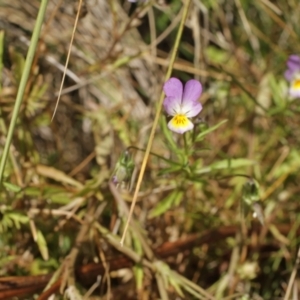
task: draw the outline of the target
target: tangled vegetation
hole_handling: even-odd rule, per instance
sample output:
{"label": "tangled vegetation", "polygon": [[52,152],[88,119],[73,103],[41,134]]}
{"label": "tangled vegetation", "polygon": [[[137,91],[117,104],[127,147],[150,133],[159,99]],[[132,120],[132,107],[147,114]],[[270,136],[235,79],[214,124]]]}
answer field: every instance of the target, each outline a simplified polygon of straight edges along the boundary
{"label": "tangled vegetation", "polygon": [[[300,131],[299,118],[300,59],[298,68],[300,6],[298,1],[240,0],[181,0],[163,1],[91,0],[81,1],[59,0],[0,0],[0,198],[0,299],[141,299],[252,299],[257,300],[298,299],[299,284],[296,278],[299,260],[298,247],[299,219],[298,188],[300,163],[299,144]],[[186,85],[178,97],[179,81]],[[186,125],[184,130],[178,129],[182,124]]]}

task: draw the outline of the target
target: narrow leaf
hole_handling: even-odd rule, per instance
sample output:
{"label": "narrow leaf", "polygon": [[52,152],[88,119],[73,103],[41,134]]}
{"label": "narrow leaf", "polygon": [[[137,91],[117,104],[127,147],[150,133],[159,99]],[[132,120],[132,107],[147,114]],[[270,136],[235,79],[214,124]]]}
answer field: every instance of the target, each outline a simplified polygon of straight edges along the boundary
{"label": "narrow leaf", "polygon": [[195,174],[202,174],[211,172],[214,170],[222,170],[238,168],[245,167],[255,164],[256,162],[252,160],[240,158],[236,159],[227,159],[215,162],[209,166],[203,168],[195,171]]}
{"label": "narrow leaf", "polygon": [[149,214],[149,218],[157,217],[158,216],[164,213],[172,207],[176,203],[177,206],[180,202],[182,198],[183,194],[181,191],[176,190],[171,193],[164,199],[156,205],[156,207],[151,210]]}
{"label": "narrow leaf", "polygon": [[46,240],[44,236],[40,230],[38,230],[37,233],[37,241],[36,241],[40,252],[42,257],[44,260],[48,260],[49,258],[49,254],[47,245]]}
{"label": "narrow leaf", "polygon": [[216,130],[218,128],[222,125],[228,121],[229,120],[224,120],[220,122],[214,126],[209,128],[206,130],[198,134],[195,140],[196,141],[200,141],[209,133]]}
{"label": "narrow leaf", "polygon": [[16,193],[20,191],[21,189],[20,187],[11,183],[5,182],[3,182],[3,184],[7,190],[14,192],[16,192]]}

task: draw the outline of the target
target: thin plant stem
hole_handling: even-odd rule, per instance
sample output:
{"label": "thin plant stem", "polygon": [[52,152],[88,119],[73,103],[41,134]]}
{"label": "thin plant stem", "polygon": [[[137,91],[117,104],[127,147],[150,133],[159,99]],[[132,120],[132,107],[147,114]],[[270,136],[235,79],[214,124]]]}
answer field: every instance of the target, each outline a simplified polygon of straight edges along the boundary
{"label": "thin plant stem", "polygon": [[68,68],[69,58],[70,60],[71,51],[75,35],[77,28],[79,18],[81,10],[82,4],[82,0],[79,0],[79,1],[75,22],[73,29],[70,43],[66,61],[60,87],[56,103],[53,114],[51,119],[51,123],[52,122],[55,116],[59,103],[60,98],[64,83],[66,74]]}
{"label": "thin plant stem", "polygon": [[290,299],[290,295],[292,290],[293,284],[294,284],[297,273],[298,267],[299,267],[300,255],[300,247],[299,247],[295,264],[290,277],[288,285],[284,298],[284,300],[286,300]]}
{"label": "thin plant stem", "polygon": [[[123,245],[126,234],[133,212],[137,199],[138,194],[140,189],[147,163],[152,145],[159,119],[163,103],[164,97],[164,93],[162,90],[158,105],[155,117],[151,131],[147,146],[139,175],[137,182],[130,209],[128,218],[126,222],[123,234],[120,242],[122,246]],[[190,4],[192,0],[186,0],[184,8],[182,17],[177,34],[173,50],[171,56],[169,66],[166,74],[165,81],[166,81],[170,78],[171,74],[178,50],[179,45],[181,38],[185,22],[187,17]]]}
{"label": "thin plant stem", "polygon": [[207,299],[212,300],[216,299],[205,290],[198,285],[191,281],[185,277],[181,275],[174,271],[172,271],[172,276],[178,281],[180,281],[182,286],[186,289],[186,287],[189,287],[195,291],[196,291],[200,294],[204,295],[206,298]]}
{"label": "thin plant stem", "polygon": [[35,54],[38,43],[39,37],[45,14],[48,2],[48,0],[41,0],[41,2],[31,40],[26,59],[17,95],[15,104],[13,110],[12,116],[5,143],[0,163],[0,184],[2,183],[5,166],[7,160],[8,154],[12,139],[14,130],[19,112],[22,102],[27,83],[30,73],[32,64]]}
{"label": "thin plant stem", "polygon": [[3,64],[3,60],[4,44],[4,31],[0,31],[0,94],[2,89],[1,83],[2,81],[2,74]]}
{"label": "thin plant stem", "polygon": [[185,155],[187,158],[189,150],[188,145],[188,143],[186,133],[184,133],[183,136],[184,145]]}
{"label": "thin plant stem", "polygon": [[158,289],[160,296],[161,300],[169,300],[168,294],[166,289],[164,281],[160,273],[156,272],[156,274],[155,275],[158,288]]}

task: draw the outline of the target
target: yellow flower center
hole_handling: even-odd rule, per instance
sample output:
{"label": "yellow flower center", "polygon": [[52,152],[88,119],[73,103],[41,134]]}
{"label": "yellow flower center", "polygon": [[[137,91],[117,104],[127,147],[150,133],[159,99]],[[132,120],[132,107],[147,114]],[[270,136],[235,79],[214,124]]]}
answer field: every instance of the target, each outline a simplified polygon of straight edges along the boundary
{"label": "yellow flower center", "polygon": [[183,127],[187,126],[189,122],[188,123],[188,119],[185,115],[179,114],[177,115],[175,115],[172,120],[172,125],[175,127]]}
{"label": "yellow flower center", "polygon": [[293,82],[292,86],[294,87],[292,88],[299,89],[300,89],[300,79],[295,79]]}

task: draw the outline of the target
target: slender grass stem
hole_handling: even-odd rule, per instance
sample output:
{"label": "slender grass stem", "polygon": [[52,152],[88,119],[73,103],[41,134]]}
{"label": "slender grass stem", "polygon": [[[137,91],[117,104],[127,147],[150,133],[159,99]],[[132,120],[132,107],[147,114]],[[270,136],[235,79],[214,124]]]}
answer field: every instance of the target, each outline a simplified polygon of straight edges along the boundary
{"label": "slender grass stem", "polygon": [[64,68],[63,76],[61,81],[60,88],[58,94],[56,103],[53,114],[51,119],[51,123],[52,122],[55,116],[59,103],[66,75],[69,62],[71,54],[71,51],[75,35],[77,27],[80,14],[82,5],[82,0],[79,0],[79,1],[75,22],[72,33],[71,39],[67,56],[66,61]]}
{"label": "slender grass stem", "polygon": [[17,120],[18,115],[23,98],[30,72],[35,53],[38,43],[40,33],[44,18],[48,2],[48,0],[41,0],[41,2],[38,14],[32,36],[25,63],[16,99],[8,132],[0,162],[0,184],[2,183],[5,166],[7,160],[8,154],[12,139],[14,130]]}
{"label": "slender grass stem", "polygon": [[2,80],[2,74],[3,64],[3,60],[4,44],[4,31],[0,31],[0,92],[1,94],[2,86],[1,87]]}
{"label": "slender grass stem", "polygon": [[[146,150],[137,182],[129,214],[120,243],[123,245],[126,234],[133,212],[137,199],[138,194],[140,189],[147,163],[152,145],[159,119],[163,103],[164,97],[164,93],[162,90],[158,105],[155,117],[151,131]],[[166,74],[165,81],[170,78],[173,67],[176,57],[184,26],[187,17],[190,4],[192,0],[186,0],[184,8],[182,17],[177,34],[173,50],[171,55],[170,62],[168,69]]]}

